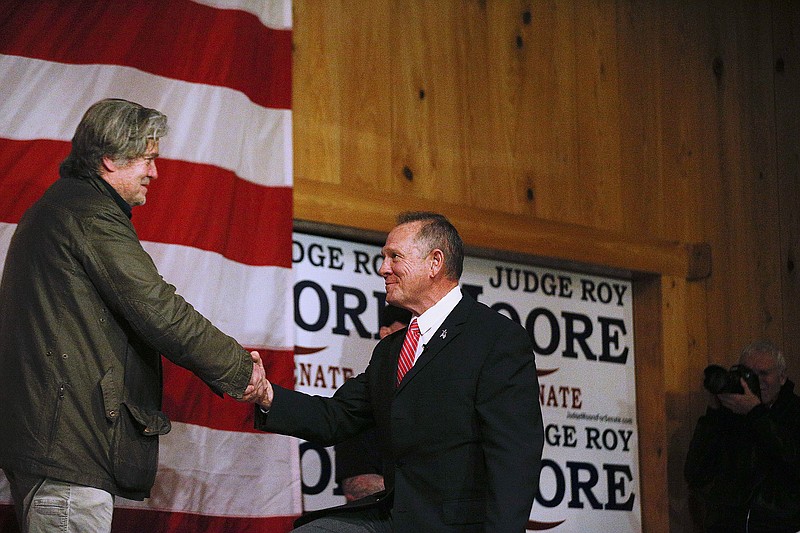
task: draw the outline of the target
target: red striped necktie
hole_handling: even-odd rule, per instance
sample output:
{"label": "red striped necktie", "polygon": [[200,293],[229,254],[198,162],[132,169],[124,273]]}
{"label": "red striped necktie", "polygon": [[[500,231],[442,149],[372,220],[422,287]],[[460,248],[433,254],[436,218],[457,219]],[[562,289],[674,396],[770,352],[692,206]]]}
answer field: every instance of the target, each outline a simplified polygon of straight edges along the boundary
{"label": "red striped necktie", "polygon": [[401,351],[398,363],[397,376],[397,385],[399,386],[405,374],[413,365],[415,354],[420,336],[420,331],[415,317],[409,325]]}

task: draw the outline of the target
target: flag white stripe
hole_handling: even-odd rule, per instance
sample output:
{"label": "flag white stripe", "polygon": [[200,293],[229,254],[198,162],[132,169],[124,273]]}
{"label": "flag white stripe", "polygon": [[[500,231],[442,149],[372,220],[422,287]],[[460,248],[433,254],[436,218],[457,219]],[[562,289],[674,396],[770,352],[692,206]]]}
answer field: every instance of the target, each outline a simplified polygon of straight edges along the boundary
{"label": "flag white stripe", "polygon": [[2,279],[3,269],[4,271],[5,260],[12,236],[18,225],[8,223],[0,222],[0,279]]}
{"label": "flag white stripe", "polygon": [[265,108],[253,103],[243,94],[233,89],[172,79],[147,73],[130,67],[107,65],[74,65],[0,54],[0,117],[0,137],[17,140],[45,139],[70,141],[85,110],[96,101],[109,97],[129,99],[164,112],[170,118],[171,132],[160,145],[160,155],[167,158],[212,165],[232,171],[242,179],[265,186],[292,186],[292,135],[291,110]]}
{"label": "flag white stripe", "polygon": [[12,504],[13,502],[11,497],[10,488],[8,481],[2,471],[0,471],[0,504]]}
{"label": "flag white stripe", "polygon": [[[299,465],[298,439],[279,435],[223,431],[173,421],[171,432],[161,438],[158,473],[150,498],[142,502],[116,497],[116,507],[133,508],[234,517],[257,517],[279,515],[296,515],[302,512]],[[0,471],[0,504],[12,504],[10,489],[6,478]]]}
{"label": "flag white stripe", "polygon": [[292,25],[291,1],[287,0],[194,0],[196,3],[222,9],[236,9],[250,13],[256,16],[265,26],[275,29],[291,29]]}
{"label": "flag white stripe", "polygon": [[170,433],[161,438],[159,465],[155,485],[148,500],[141,502],[117,498],[117,507],[138,508],[218,516],[243,517],[300,514],[302,510],[300,485],[298,441],[294,438],[271,434],[234,432],[211,429],[196,425],[174,422]]}
{"label": "flag white stripe", "polygon": [[179,293],[209,320],[244,346],[256,348],[285,349],[291,350],[294,344],[294,326],[292,314],[285,311],[293,309],[293,274],[291,269],[271,266],[252,266],[234,262],[216,253],[179,245],[148,242],[142,242],[143,246],[153,258],[162,276],[176,287]]}

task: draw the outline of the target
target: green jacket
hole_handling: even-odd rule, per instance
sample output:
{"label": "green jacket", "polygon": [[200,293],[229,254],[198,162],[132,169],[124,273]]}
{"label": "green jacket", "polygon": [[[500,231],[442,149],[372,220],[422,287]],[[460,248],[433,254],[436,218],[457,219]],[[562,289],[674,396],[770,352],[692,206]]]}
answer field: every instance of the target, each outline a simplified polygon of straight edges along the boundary
{"label": "green jacket", "polygon": [[22,216],[10,244],[0,287],[0,464],[2,468],[100,488],[122,497],[140,500],[150,495],[158,463],[158,436],[169,432],[171,424],[161,409],[162,368],[160,354],[195,373],[218,394],[241,398],[254,368],[248,353],[234,340],[221,332],[175,292],[175,287],[163,281],[149,255],[145,252],[129,219],[114,199],[114,194],[98,176],[80,178],[62,177]]}

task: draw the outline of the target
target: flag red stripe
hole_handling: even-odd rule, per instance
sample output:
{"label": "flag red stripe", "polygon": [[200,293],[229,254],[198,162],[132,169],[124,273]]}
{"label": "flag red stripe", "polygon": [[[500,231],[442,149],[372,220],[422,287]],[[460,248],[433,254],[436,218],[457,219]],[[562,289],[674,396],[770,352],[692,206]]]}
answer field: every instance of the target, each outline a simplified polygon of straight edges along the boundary
{"label": "flag red stripe", "polygon": [[158,161],[159,177],[148,193],[148,203],[136,211],[134,222],[141,240],[185,245],[216,252],[236,262],[254,266],[272,266],[291,267],[292,189],[287,187],[264,187],[238,178],[231,172],[209,165],[164,159]]}
{"label": "flag red stripe", "polygon": [[[228,397],[221,398],[215,394],[195,375],[163,358],[164,366],[164,385],[163,410],[172,421],[194,424],[214,429],[244,432],[257,432],[254,428],[254,409],[252,404],[238,402]],[[259,349],[267,374],[267,378],[272,382],[290,389],[294,389],[294,370],[293,353],[289,351],[278,351]]]}
{"label": "flag red stripe", "polygon": [[109,64],[133,67],[150,73],[191,82],[227,87],[243,92],[254,102],[265,107],[291,109],[291,30],[268,29],[252,14],[237,10],[223,10],[197,4],[188,0],[116,0],[112,2],[77,2],[70,0],[49,0],[32,2],[28,0],[5,0],[0,6],[0,53],[74,64]]}
{"label": "flag red stripe", "polygon": [[112,530],[116,533],[139,533],[145,531],[149,533],[155,533],[181,531],[190,532],[219,533],[270,533],[278,531],[287,531],[291,529],[296,516],[246,517],[225,517],[209,516],[184,513],[134,509],[116,508],[114,512]]}
{"label": "flag red stripe", "polygon": [[[133,220],[141,240],[189,246],[218,253],[234,261],[247,265],[291,267],[292,191],[290,187],[265,187],[240,179],[232,172],[209,165],[160,158],[157,163],[160,178],[149,186],[146,205],[135,208]],[[49,140],[19,141],[0,139],[0,173],[3,177],[4,194],[0,196],[0,222],[17,223],[25,211],[58,176],[58,166],[69,151],[69,143]]]}
{"label": "flag red stripe", "polygon": [[0,175],[4,192],[0,196],[0,222],[17,223],[23,214],[58,177],[58,170],[60,163],[70,152],[70,142],[40,140],[35,142],[0,139]]}

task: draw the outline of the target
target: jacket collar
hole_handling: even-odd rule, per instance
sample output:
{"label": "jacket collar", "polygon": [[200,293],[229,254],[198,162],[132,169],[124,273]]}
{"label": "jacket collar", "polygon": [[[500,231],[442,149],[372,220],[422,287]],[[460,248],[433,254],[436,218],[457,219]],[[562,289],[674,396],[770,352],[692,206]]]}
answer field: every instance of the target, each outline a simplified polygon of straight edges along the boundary
{"label": "jacket collar", "polygon": [[130,220],[132,217],[132,208],[117,192],[110,184],[99,176],[96,176],[95,179],[99,180],[108,192],[111,197],[115,202],[123,211]]}
{"label": "jacket collar", "polygon": [[86,172],[82,173],[70,173],[62,165],[61,172],[61,179],[76,179],[85,181],[91,184],[94,188],[110,197],[120,208],[129,219],[132,217],[132,207],[119,195],[115,189],[98,174]]}

